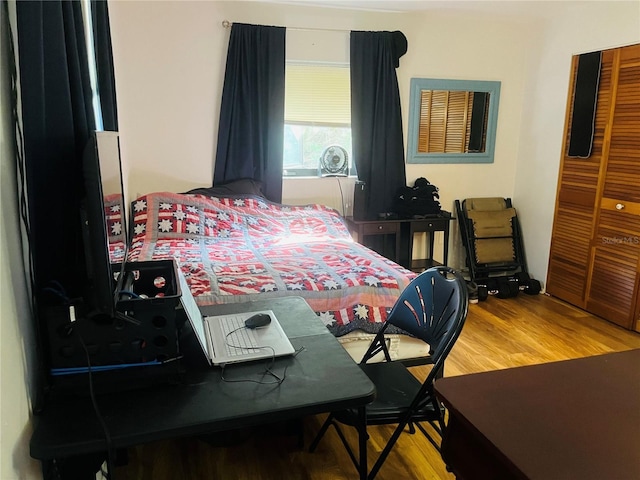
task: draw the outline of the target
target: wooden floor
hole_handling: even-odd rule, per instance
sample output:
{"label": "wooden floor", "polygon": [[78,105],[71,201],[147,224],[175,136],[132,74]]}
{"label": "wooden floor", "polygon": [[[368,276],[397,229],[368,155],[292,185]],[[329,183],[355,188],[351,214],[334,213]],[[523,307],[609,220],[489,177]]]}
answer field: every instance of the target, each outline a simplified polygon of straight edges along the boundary
{"label": "wooden floor", "polygon": [[[472,305],[463,331],[447,361],[445,376],[451,376],[582,357],[617,351],[640,348],[640,334],[627,331],[546,295],[528,296],[521,293],[517,298],[501,299],[490,297],[487,301]],[[257,432],[234,447],[219,447],[201,439],[190,438],[149,444],[129,450],[129,464],[116,470],[116,480],[186,480],[203,479],[242,480],[301,479],[336,480],[357,478],[356,472],[332,428],[313,454],[299,448],[295,436],[275,435]],[[376,478],[381,480],[412,479],[452,479],[436,451],[421,434],[409,435],[403,434]],[[370,426],[369,458],[372,463],[390,434],[391,428]],[[321,415],[304,419],[306,448],[325,417]],[[355,434],[350,439],[355,442]]]}

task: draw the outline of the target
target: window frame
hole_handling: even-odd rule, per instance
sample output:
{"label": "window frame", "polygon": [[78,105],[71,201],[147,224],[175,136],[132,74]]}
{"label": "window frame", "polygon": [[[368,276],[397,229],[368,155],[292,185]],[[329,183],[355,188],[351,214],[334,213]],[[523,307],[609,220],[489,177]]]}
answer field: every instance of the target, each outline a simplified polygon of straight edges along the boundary
{"label": "window frame", "polygon": [[[287,168],[284,165],[284,151],[283,154],[283,159],[282,178],[322,178],[319,164],[314,168],[307,167]],[[287,121],[285,116],[284,126],[296,126],[307,127],[348,128],[351,132],[351,124],[321,122],[309,121]],[[311,61],[292,60],[286,61],[285,68],[291,65],[305,65],[321,67],[330,67],[345,68],[350,71],[350,64],[341,62],[323,62]],[[349,165],[347,177],[357,177],[356,167],[353,160],[351,152],[348,161]],[[352,152],[352,144],[348,146],[344,146],[348,151]],[[349,104],[349,110],[352,105]],[[285,100],[286,98],[286,90],[285,92]]]}

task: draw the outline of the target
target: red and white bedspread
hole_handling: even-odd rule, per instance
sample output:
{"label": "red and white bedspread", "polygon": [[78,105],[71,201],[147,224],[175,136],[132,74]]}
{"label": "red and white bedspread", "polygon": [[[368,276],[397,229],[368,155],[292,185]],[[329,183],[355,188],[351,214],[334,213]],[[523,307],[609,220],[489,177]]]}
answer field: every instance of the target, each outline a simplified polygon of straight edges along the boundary
{"label": "red and white bedspread", "polygon": [[107,233],[110,262],[113,264],[121,264],[124,259],[125,254],[126,238],[123,226],[123,197],[121,193],[104,195],[104,209]]}
{"label": "red and white bedspread", "polygon": [[197,303],[201,305],[254,301],[259,299],[294,295],[302,296],[334,335],[340,336],[357,329],[372,333],[376,331],[401,292],[413,277],[413,273],[353,241],[341,216],[334,210],[320,205],[288,206],[272,203],[260,197],[250,196],[223,198],[167,193],[154,193],[138,198],[132,205],[133,235],[129,257],[130,262],[174,258],[184,274]]}

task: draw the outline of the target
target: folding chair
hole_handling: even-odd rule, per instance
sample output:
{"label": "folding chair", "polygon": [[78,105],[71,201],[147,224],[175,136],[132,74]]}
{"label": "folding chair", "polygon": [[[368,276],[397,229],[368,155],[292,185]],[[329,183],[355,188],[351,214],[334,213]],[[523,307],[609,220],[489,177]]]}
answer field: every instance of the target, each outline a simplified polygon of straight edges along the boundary
{"label": "folding chair", "polygon": [[[369,425],[398,424],[368,476],[370,480],[374,478],[407,425],[412,433],[418,428],[437,449],[439,444],[425,429],[421,422],[428,422],[440,436],[444,427],[443,408],[434,395],[433,380],[442,374],[445,360],[458,337],[465,321],[468,309],[468,295],[466,283],[459,273],[448,267],[434,267],[418,275],[405,289],[396,302],[383,326],[372,342],[360,363],[362,369],[376,386],[377,396],[373,403],[366,407],[366,417],[359,416],[357,410],[331,412],[310,446],[310,452],[314,451],[330,425],[334,426],[351,459],[358,470],[362,468],[340,428],[339,423],[354,426],[361,432]],[[421,381],[400,361],[391,361],[384,332],[392,325],[428,343],[430,353],[427,363],[434,365],[426,377]],[[366,363],[381,351],[386,361],[375,363]]]}
{"label": "folding chair", "polygon": [[539,282],[530,278],[527,269],[520,226],[516,211],[510,198],[488,197],[486,198],[471,198],[455,201],[456,211],[463,243],[466,253],[466,264],[469,269],[471,280],[486,291],[496,292],[501,298],[515,296],[521,289],[530,294],[537,294],[540,290]]}

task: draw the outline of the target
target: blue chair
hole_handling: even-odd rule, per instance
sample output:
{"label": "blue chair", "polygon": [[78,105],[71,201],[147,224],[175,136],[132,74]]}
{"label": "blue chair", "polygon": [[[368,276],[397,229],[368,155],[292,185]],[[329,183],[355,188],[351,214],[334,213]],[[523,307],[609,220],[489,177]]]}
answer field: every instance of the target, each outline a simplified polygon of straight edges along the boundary
{"label": "blue chair", "polygon": [[[401,434],[407,426],[412,434],[418,428],[439,451],[438,444],[421,423],[428,422],[441,437],[444,427],[443,408],[434,393],[433,381],[442,375],[445,360],[462,330],[468,311],[468,293],[465,281],[459,273],[448,267],[434,267],[418,275],[406,288],[396,302],[380,331],[375,337],[361,361],[360,366],[376,386],[377,396],[373,403],[366,406],[366,419],[354,409],[330,413],[310,446],[310,452],[314,451],[329,427],[333,425],[358,471],[368,466],[359,463],[338,424],[350,425],[365,433],[367,425],[398,424],[368,476],[369,480],[374,478]],[[433,365],[425,379],[421,381],[409,370],[404,362],[391,360],[385,339],[385,333],[392,325],[427,343],[430,348],[429,356],[420,363]],[[385,361],[374,363],[366,363],[382,351]],[[361,446],[361,457],[366,463],[366,449]]]}

